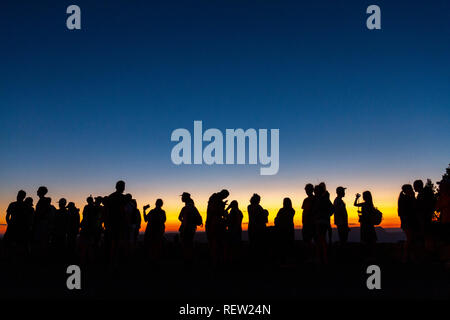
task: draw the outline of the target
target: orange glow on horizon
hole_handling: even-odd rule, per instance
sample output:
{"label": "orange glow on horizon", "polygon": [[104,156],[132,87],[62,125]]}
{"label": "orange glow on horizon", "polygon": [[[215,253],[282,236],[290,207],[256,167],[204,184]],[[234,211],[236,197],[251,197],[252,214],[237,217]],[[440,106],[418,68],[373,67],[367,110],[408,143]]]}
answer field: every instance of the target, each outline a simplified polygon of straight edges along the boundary
{"label": "orange glow on horizon", "polygon": [[[385,204],[383,203],[376,206],[383,212],[383,220],[380,226],[386,228],[400,228],[400,221],[397,215],[397,209],[395,204]],[[179,202],[179,206],[175,206],[171,202],[170,206],[165,204],[163,208],[166,212],[167,219],[166,224],[166,232],[177,232],[180,225],[178,219],[178,215],[183,203]],[[359,226],[357,210],[347,198],[346,202],[349,219],[349,226]],[[295,228],[301,228],[302,224],[301,221],[302,213],[301,204],[294,203],[295,214],[294,219]],[[277,213],[280,207],[274,206],[265,206],[263,200],[261,205],[269,211],[269,219],[268,226],[272,226]],[[239,206],[243,213],[244,217],[242,226],[243,230],[247,230],[248,219],[247,208],[246,210],[247,204]],[[206,199],[205,204],[196,202],[196,205],[205,222],[206,216]],[[0,217],[0,224],[6,224],[5,223],[5,215],[7,204],[2,203],[0,208],[3,213]],[[142,218],[141,228],[140,231],[145,232],[146,224]],[[0,233],[4,233],[6,226],[0,225]],[[80,216],[82,213],[82,207],[77,202],[77,207],[80,208]],[[331,216],[331,223],[334,228],[334,218]],[[199,231],[204,231],[204,226],[198,228]],[[142,201],[139,206],[142,215]]]}

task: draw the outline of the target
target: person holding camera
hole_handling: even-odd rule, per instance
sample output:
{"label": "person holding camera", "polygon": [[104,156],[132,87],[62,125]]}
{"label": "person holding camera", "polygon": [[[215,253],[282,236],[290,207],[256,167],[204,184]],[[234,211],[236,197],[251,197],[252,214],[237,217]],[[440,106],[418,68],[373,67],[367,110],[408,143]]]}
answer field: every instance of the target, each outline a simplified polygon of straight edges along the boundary
{"label": "person holding camera", "polygon": [[359,208],[358,212],[360,225],[361,243],[363,243],[367,248],[369,256],[372,256],[377,238],[374,224],[373,223],[372,214],[374,213],[375,209],[370,191],[365,191],[362,195],[364,202],[359,203],[358,201],[361,196],[358,192],[353,205]]}

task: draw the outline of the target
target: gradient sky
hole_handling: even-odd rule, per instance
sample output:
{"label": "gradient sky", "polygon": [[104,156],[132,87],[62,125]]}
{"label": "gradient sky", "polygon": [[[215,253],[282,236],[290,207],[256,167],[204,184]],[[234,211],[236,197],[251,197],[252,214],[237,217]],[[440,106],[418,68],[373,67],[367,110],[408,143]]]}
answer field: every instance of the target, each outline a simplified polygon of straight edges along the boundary
{"label": "gradient sky", "polygon": [[[45,1],[3,0],[0,5],[0,109],[0,222],[4,222],[6,207],[23,188],[37,200],[35,193],[39,185],[46,185],[54,203],[62,196],[82,207],[87,196],[112,193],[116,180],[123,179],[141,207],[161,197],[165,202],[169,230],[177,230],[176,218],[181,207],[179,193],[189,191],[203,214],[209,194],[224,188],[230,189],[230,199],[237,199],[247,222],[246,207],[253,192],[262,195],[262,205],[271,211],[271,222],[284,197],[291,196],[296,210],[296,226],[299,222],[304,183],[325,181],[333,199],[337,185],[348,187],[346,200],[352,224],[356,222],[356,212],[351,205],[355,193],[371,189],[375,203],[385,214],[384,226],[397,226],[396,201],[402,183],[412,183],[416,178],[439,180],[450,160],[450,4],[446,1],[292,1],[272,0],[102,1]],[[193,120],[203,120],[203,128],[280,128],[280,170],[276,176],[259,176],[259,166],[177,166],[171,163],[171,132],[178,127],[193,130]],[[366,28],[366,7],[372,4],[381,6],[382,30],[370,31]],[[82,30],[66,30],[66,7],[72,4],[81,6]]]}

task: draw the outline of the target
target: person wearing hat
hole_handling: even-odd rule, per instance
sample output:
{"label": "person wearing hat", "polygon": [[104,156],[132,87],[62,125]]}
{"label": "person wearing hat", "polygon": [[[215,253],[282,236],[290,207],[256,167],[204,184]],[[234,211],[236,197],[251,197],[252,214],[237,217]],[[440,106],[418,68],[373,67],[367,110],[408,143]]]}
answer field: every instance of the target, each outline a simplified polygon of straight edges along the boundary
{"label": "person wearing hat", "polygon": [[342,200],[345,195],[345,187],[339,186],[336,190],[337,197],[334,201],[334,223],[337,227],[339,239],[341,244],[345,244],[348,239],[348,234],[350,230],[348,227],[348,216],[345,202]]}
{"label": "person wearing hat", "polygon": [[227,203],[226,199],[229,195],[228,190],[224,189],[219,192],[212,194],[209,199],[208,202],[206,215],[205,230],[207,237],[212,263],[215,265],[224,260],[224,242],[226,228],[225,219],[227,214],[225,210]]}
{"label": "person wearing hat", "polygon": [[193,243],[196,230],[198,226],[203,225],[202,217],[195,206],[190,194],[184,191],[181,197],[181,201],[185,203],[185,205],[182,209],[180,213],[178,218],[181,223],[179,230],[180,234],[180,239],[182,243],[183,247],[185,261],[188,263],[192,262],[193,254]]}
{"label": "person wearing hat", "polygon": [[35,213],[33,222],[34,246],[34,251],[39,255],[47,254],[50,237],[50,223],[52,219],[53,209],[50,198],[46,196],[48,189],[44,186],[38,187],[37,194],[39,199],[36,205]]}

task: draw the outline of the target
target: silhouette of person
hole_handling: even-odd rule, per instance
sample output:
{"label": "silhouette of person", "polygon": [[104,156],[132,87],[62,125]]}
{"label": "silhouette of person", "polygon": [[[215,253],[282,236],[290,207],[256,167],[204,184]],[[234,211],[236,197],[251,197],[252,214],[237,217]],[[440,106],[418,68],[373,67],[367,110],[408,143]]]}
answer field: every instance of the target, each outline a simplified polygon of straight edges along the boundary
{"label": "silhouette of person", "polygon": [[261,260],[264,249],[266,238],[266,224],[268,221],[268,211],[262,208],[260,204],[261,197],[257,194],[253,194],[250,200],[250,205],[247,207],[249,219],[248,226],[248,236],[251,249],[253,253],[257,260]]}
{"label": "silhouette of person", "polygon": [[324,183],[320,183],[315,189],[315,195],[316,199],[315,204],[316,229],[317,251],[320,262],[325,264],[328,263],[327,245],[326,236],[330,231],[331,227],[330,218],[333,213],[333,206],[330,200],[330,196],[328,192]]}
{"label": "silhouette of person", "polygon": [[337,227],[340,244],[343,245],[348,242],[348,235],[350,230],[348,226],[348,216],[345,202],[342,200],[345,196],[345,188],[339,185],[336,189],[337,198],[336,196],[333,204],[334,208],[334,223]]}
{"label": "silhouette of person", "polygon": [[207,237],[210,250],[211,257],[213,265],[217,265],[223,257],[225,230],[226,229],[225,220],[226,213],[225,208],[228,201],[224,201],[229,195],[229,191],[224,189],[219,192],[211,195],[208,201],[206,222],[205,223],[205,230]]}
{"label": "silhouette of person", "polygon": [[242,225],[243,215],[240,209],[236,200],[233,200],[226,209],[228,213],[226,217],[227,235],[226,258],[228,262],[232,263],[239,258],[240,253],[240,249],[242,238]]}
{"label": "silhouette of person", "polygon": [[36,247],[39,255],[44,255],[48,253],[48,248],[50,240],[50,236],[53,222],[53,217],[54,213],[50,198],[44,196],[48,193],[48,189],[44,186],[38,187],[37,194],[39,199],[36,205],[34,224],[33,228]]}
{"label": "silhouette of person", "polygon": [[155,208],[149,211],[147,215],[146,211],[150,206],[148,205],[144,206],[143,209],[144,221],[147,222],[144,239],[145,246],[147,249],[151,260],[155,261],[160,258],[165,230],[166,214],[162,208],[163,204],[163,199],[157,199],[155,203]]}
{"label": "silhouette of person", "polygon": [[125,181],[118,181],[116,184],[116,191],[109,195],[106,202],[107,225],[108,231],[108,236],[110,251],[110,262],[114,264],[118,263],[120,249],[126,247],[127,239],[129,228],[125,211],[126,199],[123,193],[125,190]]}
{"label": "silhouette of person", "polygon": [[417,214],[416,205],[416,201],[414,192],[413,187],[409,184],[404,184],[398,198],[398,215],[401,221],[401,227],[405,234],[406,240],[404,246],[403,261],[406,262],[410,260],[415,258],[414,256],[415,252],[414,247],[418,232],[419,228],[419,222]]}
{"label": "silhouette of person", "polygon": [[107,205],[108,207],[108,198],[107,196],[103,196],[101,201],[102,205],[101,210],[100,223],[102,227],[103,235],[103,252],[105,256],[107,259],[111,259],[112,245],[112,229],[109,215]]}
{"label": "silhouette of person", "polygon": [[202,217],[195,206],[190,194],[184,191],[181,197],[181,201],[185,203],[185,205],[182,209],[180,213],[178,218],[181,223],[179,230],[180,234],[180,240],[182,244],[184,254],[185,262],[190,263],[192,262],[193,254],[193,243],[195,234],[197,227],[203,225]]}
{"label": "silhouette of person", "polygon": [[61,257],[64,253],[67,245],[68,220],[68,211],[66,207],[67,201],[65,198],[61,198],[58,202],[59,207],[55,213],[54,221],[53,238],[52,236],[53,245],[57,255]]}
{"label": "silhouette of person", "polygon": [[20,190],[17,195],[15,202],[10,203],[7,209],[5,219],[7,224],[7,228],[4,237],[4,241],[6,244],[6,246],[9,250],[14,251],[14,255],[25,254],[26,250],[26,244],[28,227],[28,223],[26,205],[24,201],[26,195],[26,191]]}
{"label": "silhouette of person", "polygon": [[286,262],[285,261],[288,255],[289,250],[291,250],[294,244],[295,239],[294,220],[295,211],[292,206],[292,202],[290,198],[284,198],[283,202],[283,206],[278,212],[275,218],[274,223],[276,229],[279,248],[280,257],[282,262]]}
{"label": "silhouette of person", "polygon": [[67,206],[67,212],[68,216],[67,223],[67,243],[68,253],[69,257],[74,257],[76,252],[77,237],[79,233],[80,225],[80,216],[79,212],[80,210],[76,207],[74,202],[69,202]]}
{"label": "silhouette of person", "polygon": [[139,233],[141,226],[142,219],[140,210],[138,208],[136,199],[132,199],[132,205],[133,209],[131,219],[131,226],[130,231],[131,235],[131,246],[133,250],[134,250],[137,244]]}
{"label": "silhouette of person", "polygon": [[[332,243],[332,231],[331,224],[328,218],[328,231],[327,229],[328,237],[328,242],[330,245],[331,247]],[[329,201],[330,198],[330,195],[328,191],[327,190],[326,186],[324,182],[322,182],[318,185],[325,190],[325,194],[327,195]],[[333,216],[334,210],[334,209],[333,205],[330,200],[331,206],[330,218],[332,214]]]}
{"label": "silhouette of person", "polygon": [[432,228],[432,221],[436,207],[436,199],[433,190],[428,185],[424,187],[423,180],[416,180],[413,184],[415,193],[417,191],[416,205],[416,209],[418,221],[420,235],[424,238],[425,242],[425,247],[429,250],[431,249],[432,237],[431,226]]}
{"label": "silhouette of person", "polygon": [[24,190],[20,190],[17,194],[16,201],[10,203],[7,209],[5,219],[7,224],[7,228],[4,236],[4,240],[11,242],[15,242],[19,240],[20,236],[19,228],[20,228],[19,224],[24,218],[25,213],[24,212],[25,206],[24,201],[26,197],[26,193]]}
{"label": "silhouette of person", "polygon": [[98,196],[94,198],[94,203],[95,213],[96,219],[94,229],[94,248],[96,248],[97,249],[101,240],[101,235],[103,230],[102,225],[104,217],[104,208],[102,205],[103,201],[103,197],[99,196]]}
{"label": "silhouette of person", "polygon": [[99,214],[99,209],[95,202],[93,197],[89,196],[86,200],[87,204],[84,206],[82,215],[83,217],[80,224],[80,257],[83,264],[87,262],[88,260],[93,261],[95,254],[95,249],[96,241],[98,236],[99,222],[100,219]]}
{"label": "silhouette of person", "polygon": [[360,228],[360,232],[361,242],[366,246],[368,255],[371,259],[374,253],[375,245],[377,237],[374,225],[372,220],[372,216],[375,210],[371,193],[370,191],[364,191],[362,195],[364,202],[358,203],[358,201],[361,196],[358,192],[355,197],[354,206],[359,207],[358,215],[359,215]]}
{"label": "silhouette of person", "polygon": [[26,243],[26,252],[29,256],[31,249],[32,234],[33,228],[33,223],[35,211],[33,205],[33,200],[31,197],[27,197],[24,202],[25,203],[26,221],[25,241]]}
{"label": "silhouette of person", "polygon": [[128,193],[129,194],[125,194],[124,199],[125,197],[124,212],[124,223],[126,224],[126,228],[125,232],[126,232],[125,238],[127,243],[127,245],[131,245],[131,241],[132,235],[134,232],[132,224],[132,217],[134,213],[134,205],[132,201],[132,195]]}
{"label": "silhouette of person", "polygon": [[306,245],[307,252],[307,256],[311,257],[313,250],[312,244],[312,240],[316,238],[316,222],[315,211],[316,203],[315,205],[316,198],[314,195],[314,187],[311,183],[307,183],[305,187],[305,191],[307,196],[303,201],[302,206],[302,238]]}
{"label": "silhouette of person", "polygon": [[128,246],[127,247],[129,251],[127,254],[134,252],[135,247],[137,243],[141,221],[141,215],[139,210],[137,207],[137,202],[133,198],[131,194],[125,194],[125,220],[127,225],[126,236]]}

